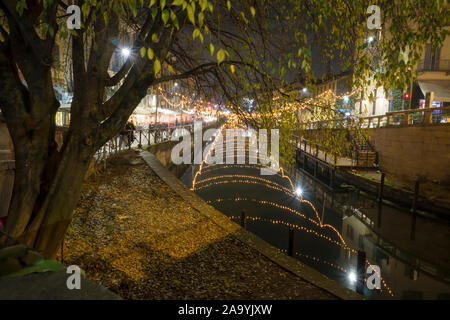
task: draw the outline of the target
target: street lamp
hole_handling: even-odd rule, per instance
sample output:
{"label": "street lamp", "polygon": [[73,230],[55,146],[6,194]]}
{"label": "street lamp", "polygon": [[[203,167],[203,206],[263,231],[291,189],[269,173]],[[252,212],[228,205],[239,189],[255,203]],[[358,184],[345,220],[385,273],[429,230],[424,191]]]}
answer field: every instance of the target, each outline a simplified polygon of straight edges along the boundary
{"label": "street lamp", "polygon": [[350,102],[349,101],[349,99],[347,95],[346,94],[343,98],[343,102],[346,103]]}
{"label": "street lamp", "polygon": [[357,281],[357,277],[355,272],[354,271],[350,271],[352,272],[349,272],[348,277],[351,283],[355,283]]}
{"label": "street lamp", "polygon": [[128,58],[131,53],[130,49],[128,48],[122,48],[121,51],[122,56],[126,58]]}

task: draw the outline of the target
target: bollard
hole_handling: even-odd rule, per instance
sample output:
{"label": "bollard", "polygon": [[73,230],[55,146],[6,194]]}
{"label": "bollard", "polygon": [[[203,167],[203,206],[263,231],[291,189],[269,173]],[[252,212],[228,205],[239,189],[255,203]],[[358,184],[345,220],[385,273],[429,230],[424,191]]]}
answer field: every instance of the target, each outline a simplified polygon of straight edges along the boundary
{"label": "bollard", "polygon": [[378,198],[378,202],[382,203],[383,192],[385,180],[385,173],[381,173],[381,179],[379,189]]}
{"label": "bollard", "polygon": [[138,148],[141,149],[142,149],[142,130],[139,130],[139,141]]}
{"label": "bollard", "polygon": [[330,178],[329,185],[332,189],[334,184],[335,173],[333,167],[330,166],[329,168],[330,174]]}
{"label": "bollard", "polygon": [[317,178],[318,165],[318,161],[319,160],[315,159],[314,172],[314,177]]}
{"label": "bollard", "polygon": [[291,256],[292,258],[294,251],[294,231],[293,229],[289,229],[289,234],[288,251],[288,256]]}
{"label": "bollard", "polygon": [[241,224],[242,228],[246,229],[246,220],[247,222],[246,214],[246,210],[242,210],[241,215]]}
{"label": "bollard", "polygon": [[414,196],[411,210],[412,212],[412,217],[411,234],[410,236],[411,240],[414,240],[415,238],[416,220],[417,216],[417,205],[419,190],[419,181],[416,181],[415,183]]}
{"label": "bollard", "polygon": [[363,250],[358,250],[357,255],[357,277],[356,290],[359,294],[363,294],[364,284],[365,272],[365,268],[366,254]]}
{"label": "bollard", "polygon": [[326,195],[324,192],[323,201],[322,212],[321,223],[323,223],[324,219],[325,210],[326,206]]}
{"label": "bollard", "polygon": [[382,219],[382,205],[380,202],[378,205],[378,212],[377,227],[379,228],[381,227]]}

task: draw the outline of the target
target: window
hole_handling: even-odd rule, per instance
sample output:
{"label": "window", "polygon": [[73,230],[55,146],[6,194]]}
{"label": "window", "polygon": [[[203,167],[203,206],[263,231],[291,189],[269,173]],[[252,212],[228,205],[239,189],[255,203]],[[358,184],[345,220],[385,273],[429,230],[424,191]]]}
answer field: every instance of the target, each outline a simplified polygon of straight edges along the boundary
{"label": "window", "polygon": [[437,48],[433,51],[432,45],[427,43],[426,48],[425,55],[424,68],[425,70],[434,71],[439,70],[441,48]]}

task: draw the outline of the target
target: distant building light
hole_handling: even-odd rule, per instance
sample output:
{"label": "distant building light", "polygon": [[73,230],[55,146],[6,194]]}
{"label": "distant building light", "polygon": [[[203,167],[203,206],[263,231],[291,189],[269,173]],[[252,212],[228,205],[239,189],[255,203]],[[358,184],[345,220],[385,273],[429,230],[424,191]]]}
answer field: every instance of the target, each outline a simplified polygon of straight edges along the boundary
{"label": "distant building light", "polygon": [[374,41],[374,37],[373,36],[369,36],[371,37],[368,37],[367,41],[369,42],[367,43],[370,43]]}
{"label": "distant building light", "polygon": [[308,89],[307,91],[307,88],[303,88],[302,91],[303,93],[307,93]]}

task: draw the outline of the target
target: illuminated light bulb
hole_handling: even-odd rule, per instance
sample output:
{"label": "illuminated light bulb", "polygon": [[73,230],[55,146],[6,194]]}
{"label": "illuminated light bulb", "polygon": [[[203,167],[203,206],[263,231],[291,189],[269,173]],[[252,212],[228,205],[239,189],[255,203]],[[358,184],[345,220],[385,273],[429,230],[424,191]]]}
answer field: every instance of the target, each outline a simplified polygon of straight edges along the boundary
{"label": "illuminated light bulb", "polygon": [[368,42],[369,43],[370,43],[375,39],[371,36],[370,37],[369,36],[367,40]]}
{"label": "illuminated light bulb", "polygon": [[351,282],[353,283],[357,281],[357,277],[355,272],[351,271],[350,273],[349,271],[348,277],[350,281]]}
{"label": "illuminated light bulb", "polygon": [[296,190],[296,192],[295,192],[297,196],[301,197],[303,195],[303,191],[299,186]]}
{"label": "illuminated light bulb", "polygon": [[121,53],[123,57],[128,57],[131,53],[131,52],[129,48],[122,48]]}

